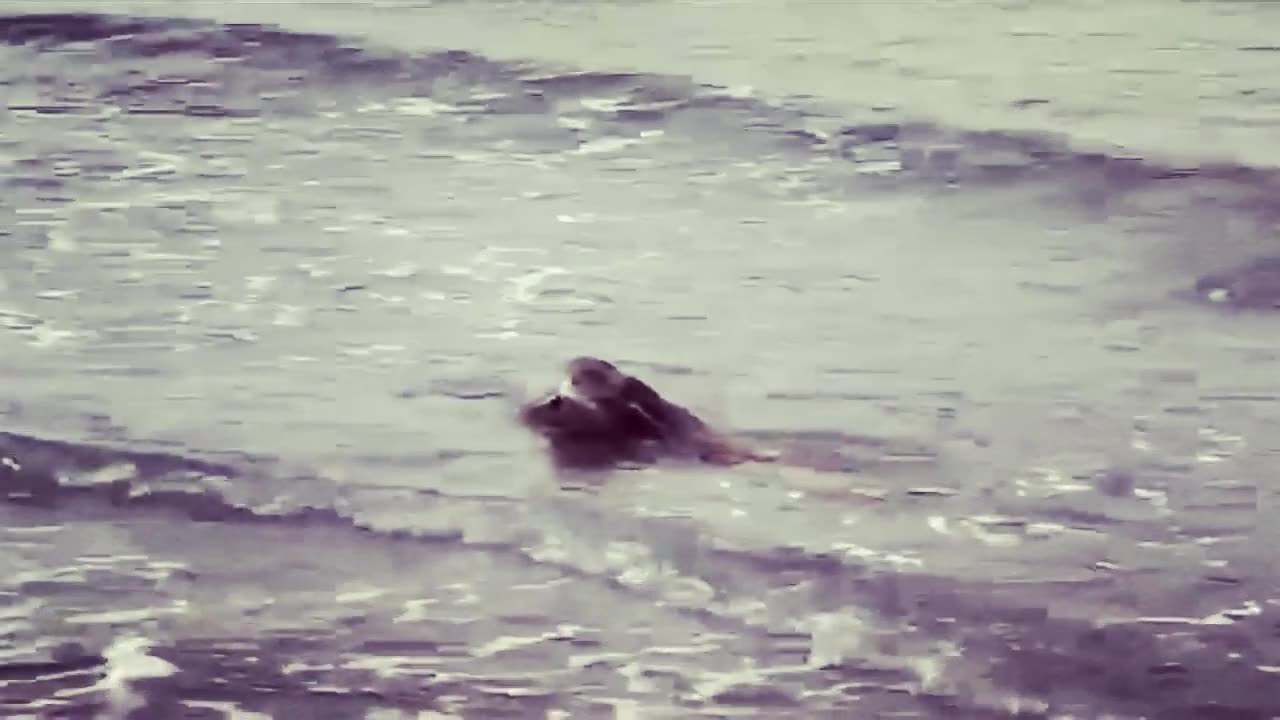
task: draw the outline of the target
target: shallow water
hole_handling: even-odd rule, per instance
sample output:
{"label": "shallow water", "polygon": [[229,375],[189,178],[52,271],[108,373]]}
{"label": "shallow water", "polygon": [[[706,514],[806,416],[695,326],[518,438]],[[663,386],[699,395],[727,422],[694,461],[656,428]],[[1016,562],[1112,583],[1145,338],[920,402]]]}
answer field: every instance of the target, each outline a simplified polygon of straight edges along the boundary
{"label": "shallow water", "polygon": [[[1266,82],[1279,55],[1264,48],[1265,3],[1188,3],[1103,11],[1088,2],[1057,6],[753,4],[749,6],[601,4],[299,6],[234,4],[204,8],[217,22],[59,16],[5,20],[1,269],[4,524],[1,707],[14,716],[89,717],[113,701],[95,682],[127,636],[142,635],[177,672],[143,684],[151,716],[270,717],[706,717],[1274,716],[1280,675],[1271,469],[1276,449],[1274,175]],[[560,478],[511,415],[520,400],[555,384],[559,363],[581,352],[606,356],[727,427],[815,462],[723,470],[663,467]],[[674,24],[660,47],[618,40],[657,22]],[[110,3],[156,16],[191,6]],[[1213,93],[1204,78],[1240,89]]]}

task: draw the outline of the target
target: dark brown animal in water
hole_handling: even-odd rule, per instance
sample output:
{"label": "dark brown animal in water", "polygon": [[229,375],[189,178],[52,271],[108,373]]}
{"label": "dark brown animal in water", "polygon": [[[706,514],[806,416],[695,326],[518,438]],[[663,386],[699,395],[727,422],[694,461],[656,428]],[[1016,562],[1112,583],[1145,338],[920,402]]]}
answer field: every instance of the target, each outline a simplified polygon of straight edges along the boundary
{"label": "dark brown animal in water", "polygon": [[712,464],[732,465],[748,461],[771,461],[775,456],[754,452],[739,446],[709,426],[689,410],[667,400],[646,383],[623,373],[609,362],[592,357],[577,357],[567,364],[568,379],[556,395],[525,406],[521,411],[521,422],[549,440],[553,456],[564,465],[608,464],[624,461],[652,462],[663,456],[695,460]]}
{"label": "dark brown animal in water", "polygon": [[546,438],[554,461],[559,465],[570,467],[601,467],[629,461],[647,463],[656,461],[662,440],[661,431],[643,414],[616,407],[605,408],[571,395],[555,394],[523,406],[520,411],[521,423]]}

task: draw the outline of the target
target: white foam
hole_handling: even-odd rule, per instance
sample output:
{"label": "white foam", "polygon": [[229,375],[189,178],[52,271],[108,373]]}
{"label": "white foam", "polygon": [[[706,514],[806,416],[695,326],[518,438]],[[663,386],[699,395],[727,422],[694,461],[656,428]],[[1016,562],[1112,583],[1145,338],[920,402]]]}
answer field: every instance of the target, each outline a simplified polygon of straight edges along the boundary
{"label": "white foam", "polygon": [[637,138],[617,137],[604,137],[583,142],[574,152],[574,154],[596,154],[616,152],[640,143],[641,139]]}
{"label": "white foam", "polygon": [[105,691],[108,706],[102,717],[123,720],[129,713],[145,704],[140,694],[136,692],[135,685],[138,681],[172,676],[179,669],[169,662],[148,654],[151,644],[146,638],[132,635],[127,635],[118,638],[102,652],[107,661],[104,676],[92,689]]}
{"label": "white foam", "polygon": [[197,708],[207,708],[219,711],[226,715],[231,720],[272,720],[272,716],[265,714],[241,709],[237,707],[232,703],[209,701],[186,701],[185,703],[188,707]]}

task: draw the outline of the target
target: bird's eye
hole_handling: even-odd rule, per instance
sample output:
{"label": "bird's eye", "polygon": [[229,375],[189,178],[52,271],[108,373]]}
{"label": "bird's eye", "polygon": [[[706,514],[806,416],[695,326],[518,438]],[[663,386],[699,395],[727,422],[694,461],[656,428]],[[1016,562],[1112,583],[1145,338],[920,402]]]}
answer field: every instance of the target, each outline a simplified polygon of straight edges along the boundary
{"label": "bird's eye", "polygon": [[563,401],[560,396],[556,396],[551,399],[548,403],[549,408],[553,410],[559,410],[561,406]]}

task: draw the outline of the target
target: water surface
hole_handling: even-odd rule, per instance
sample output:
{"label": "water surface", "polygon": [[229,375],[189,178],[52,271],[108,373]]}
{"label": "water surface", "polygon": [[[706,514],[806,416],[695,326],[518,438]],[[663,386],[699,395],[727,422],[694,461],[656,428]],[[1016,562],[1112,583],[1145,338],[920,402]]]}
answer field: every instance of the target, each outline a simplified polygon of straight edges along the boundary
{"label": "water surface", "polygon": [[[1047,8],[1009,4],[487,4],[269,5],[79,4],[147,16],[14,15],[4,20],[0,305],[3,435],[3,709],[16,716],[90,717],[112,700],[96,683],[137,635],[176,672],[145,683],[146,712],[218,717],[432,717],[1008,717],[1269,717],[1278,713],[1272,464],[1276,433],[1274,125],[1265,3],[1159,3],[1119,9],[1078,1]],[[767,445],[801,449],[813,466],[627,469],[604,477],[559,477],[511,415],[519,401],[556,383],[560,362],[582,352],[606,356],[722,424]]]}

